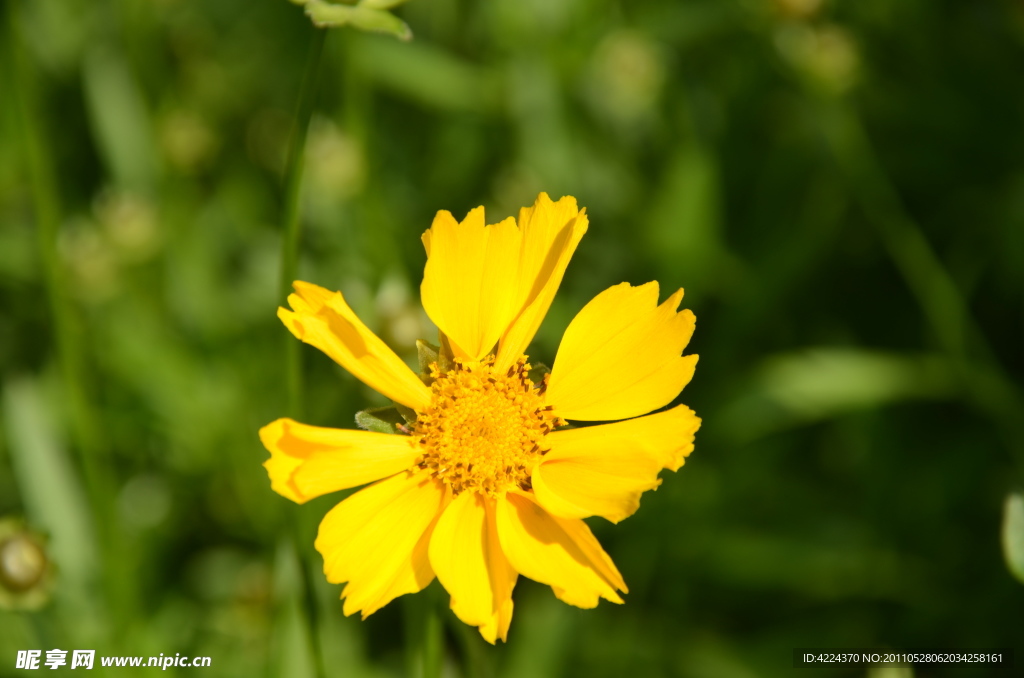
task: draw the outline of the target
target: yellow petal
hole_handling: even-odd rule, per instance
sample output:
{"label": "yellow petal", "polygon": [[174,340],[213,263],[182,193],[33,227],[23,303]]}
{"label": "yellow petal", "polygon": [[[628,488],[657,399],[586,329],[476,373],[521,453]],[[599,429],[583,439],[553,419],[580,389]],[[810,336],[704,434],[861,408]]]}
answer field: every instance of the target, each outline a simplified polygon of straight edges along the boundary
{"label": "yellow petal", "polygon": [[658,283],[651,282],[637,287],[624,283],[605,290],[584,307],[569,325],[559,347],[551,374],[546,398],[558,415],[568,419],[595,421],[624,419],[644,414],[669,403],[692,378],[697,359],[696,355],[680,356],[694,330],[695,318],[689,310],[676,312],[684,291],[679,290],[658,307]]}
{"label": "yellow petal", "polygon": [[637,511],[642,492],[659,486],[658,473],[663,469],[677,470],[693,448],[694,435],[701,421],[688,407],[678,406],[673,409],[643,417],[609,424],[557,431],[546,437],[552,447],[532,474],[532,486],[539,504],[553,514],[565,518],[582,518],[598,515],[616,523]]}
{"label": "yellow petal", "polygon": [[462,493],[448,505],[434,529],[429,549],[430,562],[440,582],[451,595],[451,608],[458,618],[468,625],[478,626],[483,637],[493,645],[498,637],[505,641],[512,613],[511,594],[518,575],[510,566],[501,549],[495,527],[494,499],[486,498],[475,492]]}
{"label": "yellow petal", "polygon": [[[509,588],[509,594],[507,598],[499,602],[496,611],[487,622],[479,627],[479,631],[482,637],[493,645],[498,638],[507,643],[507,637],[513,613],[514,606],[511,595],[511,588]],[[519,575],[509,566],[508,570],[511,574],[512,587]]]}
{"label": "yellow petal", "polygon": [[433,527],[447,499],[445,487],[424,472],[398,474],[361,490],[333,508],[321,522],[315,545],[324,558],[324,571],[331,584],[348,582],[342,594],[346,616],[362,610],[363,619],[398,596],[423,590],[433,579],[434,574],[429,562],[428,547]]}
{"label": "yellow petal", "polygon": [[540,193],[533,207],[520,210],[518,224],[522,234],[522,241],[513,306],[519,313],[502,336],[496,362],[496,369],[503,370],[512,365],[519,356],[525,353],[549,308],[562,279],[569,261],[588,226],[586,212],[578,210],[575,199],[567,195],[554,203],[546,193]]}
{"label": "yellow petal", "polygon": [[570,604],[584,608],[594,608],[601,597],[616,603],[624,602],[615,590],[627,591],[625,584],[615,566],[582,520],[558,518],[547,513],[529,494],[515,491],[498,498],[496,505],[496,523],[502,549],[514,569],[525,576],[551,586],[558,598]]}
{"label": "yellow petal", "polygon": [[417,411],[422,411],[430,403],[430,391],[407,365],[385,344],[364,325],[349,307],[340,292],[331,292],[321,287],[296,280],[294,286],[296,293],[289,296],[288,300],[292,310],[279,308],[277,315],[297,338],[321,350],[367,385],[389,398]]}
{"label": "yellow petal", "polygon": [[272,457],[264,463],[270,477],[273,490],[299,504],[320,495],[369,483],[410,468],[421,453],[414,439],[406,436],[363,431],[309,426],[290,419],[278,419],[260,430],[260,439]]}
{"label": "yellow petal", "polygon": [[485,226],[483,207],[472,210],[460,224],[446,211],[438,212],[431,227],[422,238],[429,253],[421,288],[422,303],[430,318],[449,339],[457,358],[476,361],[489,353],[514,317],[513,298],[516,291],[515,280],[521,239],[520,232],[512,217],[492,226]]}

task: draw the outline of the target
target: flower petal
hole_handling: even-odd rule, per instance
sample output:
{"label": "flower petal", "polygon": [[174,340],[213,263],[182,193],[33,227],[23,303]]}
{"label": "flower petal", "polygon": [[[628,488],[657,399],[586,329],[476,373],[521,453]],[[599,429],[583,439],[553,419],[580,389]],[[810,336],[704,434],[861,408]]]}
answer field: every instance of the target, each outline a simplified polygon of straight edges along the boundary
{"label": "flower petal", "polygon": [[440,582],[451,595],[451,607],[458,618],[468,625],[480,627],[481,635],[493,645],[498,637],[505,641],[512,614],[511,594],[519,574],[509,565],[501,549],[495,525],[494,500],[468,491],[462,493],[448,505],[434,529],[429,548],[430,562]]}
{"label": "flower petal", "polygon": [[279,308],[278,316],[293,334],[302,341],[318,348],[367,385],[389,398],[417,411],[424,409],[430,403],[430,391],[407,365],[382,341],[365,326],[348,306],[340,292],[331,292],[321,287],[296,280],[294,286],[296,293],[289,296],[288,300],[292,310]]}
{"label": "flower petal", "polygon": [[483,207],[477,207],[459,224],[448,211],[439,211],[431,227],[422,238],[428,254],[421,290],[422,303],[429,317],[449,339],[457,357],[466,360],[480,360],[491,351],[515,315],[513,301],[521,235],[513,219],[509,218],[495,225],[485,226]]}
{"label": "flower petal", "polygon": [[272,457],[264,463],[270,477],[273,490],[299,504],[321,495],[369,483],[410,468],[421,453],[415,440],[407,436],[352,430],[309,426],[290,419],[279,419],[260,429],[260,438]]}
{"label": "flower petal", "polygon": [[502,549],[514,569],[523,575],[552,587],[557,597],[565,602],[583,608],[594,608],[601,597],[616,603],[624,602],[615,590],[626,592],[627,588],[615,566],[582,520],[558,518],[547,513],[529,494],[513,491],[496,501],[496,523]]}
{"label": "flower petal", "polygon": [[569,261],[588,226],[586,212],[578,210],[575,199],[567,195],[554,203],[546,193],[541,193],[532,207],[521,209],[518,222],[522,237],[517,278],[517,288],[513,304],[518,314],[502,336],[496,362],[496,369],[503,370],[512,365],[527,349],[546,314],[560,284]]}
{"label": "flower petal", "polygon": [[663,469],[678,470],[693,449],[694,434],[702,421],[686,406],[678,406],[673,409],[643,417],[609,424],[557,431],[546,437],[552,447],[532,474],[532,486],[540,505],[553,514],[565,518],[582,518],[598,515],[616,523],[631,515],[637,510],[642,492],[659,486],[658,473]]}
{"label": "flower petal", "polygon": [[342,593],[345,614],[350,615],[361,610],[364,619],[398,596],[423,590],[434,578],[427,553],[432,530],[448,498],[444,486],[425,473],[400,473],[357,492],[333,508],[321,522],[315,545],[324,558],[324,572],[331,583],[348,583]]}
{"label": "flower petal", "polygon": [[657,281],[635,287],[623,283],[605,290],[585,306],[569,325],[559,347],[551,374],[546,399],[560,416],[569,419],[594,421],[624,419],[644,414],[669,403],[691,379],[697,362],[697,355],[680,356],[694,331],[695,319],[690,310],[676,311],[683,295],[681,288],[659,306]]}

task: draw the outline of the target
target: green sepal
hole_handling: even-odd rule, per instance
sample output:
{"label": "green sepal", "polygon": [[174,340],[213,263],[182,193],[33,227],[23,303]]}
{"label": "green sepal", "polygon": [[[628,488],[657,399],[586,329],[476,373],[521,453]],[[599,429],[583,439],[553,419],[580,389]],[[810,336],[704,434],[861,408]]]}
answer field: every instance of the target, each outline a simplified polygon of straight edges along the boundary
{"label": "green sepal", "polygon": [[440,348],[426,341],[418,339],[416,342],[419,366],[419,375],[422,381],[429,386],[433,380],[431,373],[431,365],[438,362]]}
{"label": "green sepal", "polygon": [[364,31],[388,34],[404,41],[412,39],[412,31],[404,21],[387,11],[361,5],[354,6],[328,3],[321,0],[307,0],[306,5],[306,13],[317,27],[338,27],[348,25]]}
{"label": "green sepal", "polygon": [[399,403],[395,403],[394,407],[404,420],[405,424],[411,425],[415,423],[417,419],[417,413],[412,409]]}
{"label": "green sepal", "polygon": [[357,4],[360,6],[368,9],[383,10],[391,9],[405,3],[408,0],[362,0]]}
{"label": "green sepal", "polygon": [[396,16],[385,10],[368,8],[363,6],[357,6],[350,21],[351,25],[364,31],[381,33],[391,35],[403,41],[410,41],[413,36],[411,29],[407,24]]}
{"label": "green sepal", "polygon": [[546,375],[550,374],[551,370],[546,364],[538,362],[530,361],[531,368],[528,373],[528,377],[535,385],[540,385],[544,379]]}
{"label": "green sepal", "polygon": [[1007,498],[1005,503],[1002,530],[1002,542],[1004,557],[1009,570],[1020,582],[1024,584],[1024,494],[1018,493],[1012,493]]}
{"label": "green sepal", "polygon": [[389,434],[396,434],[403,433],[398,426],[404,426],[407,422],[396,406],[388,406],[386,407],[372,408],[357,412],[355,416],[355,423],[364,430]]}
{"label": "green sepal", "polygon": [[439,350],[437,362],[440,372],[444,374],[454,369],[455,365],[454,353],[447,337],[444,333],[439,330]]}

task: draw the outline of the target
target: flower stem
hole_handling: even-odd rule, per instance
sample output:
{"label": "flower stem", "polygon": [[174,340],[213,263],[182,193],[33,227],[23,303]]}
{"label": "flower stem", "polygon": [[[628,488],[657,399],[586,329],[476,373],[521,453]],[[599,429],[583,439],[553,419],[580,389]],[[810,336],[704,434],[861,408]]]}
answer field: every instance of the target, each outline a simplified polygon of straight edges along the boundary
{"label": "flower stem", "polygon": [[[285,170],[285,188],[279,290],[281,303],[286,300],[296,275],[301,234],[301,194],[306,142],[322,68],[322,57],[327,30],[313,28],[292,129]],[[313,557],[307,553],[300,557],[300,568],[303,587],[303,606],[308,617],[315,671],[318,678],[326,676],[321,648],[314,580],[311,571],[315,569]],[[285,339],[286,389],[286,411],[291,417],[301,418],[302,402],[302,376],[301,343],[289,335]]]}
{"label": "flower stem", "polygon": [[[306,141],[317,92],[327,31],[323,29],[313,28],[307,59],[292,129],[285,173],[285,197],[283,221],[283,238],[281,254],[279,292],[282,302],[286,299],[296,276],[301,229],[301,190]],[[287,411],[293,417],[301,416],[301,375],[302,367],[301,362],[300,343],[288,336],[286,346],[286,377]]]}
{"label": "flower stem", "polygon": [[423,678],[440,678],[442,673],[443,651],[443,631],[437,601],[429,600],[431,604],[427,606],[423,621],[423,645],[422,649],[423,665]]}
{"label": "flower stem", "polygon": [[493,678],[494,671],[489,659],[489,651],[494,651],[493,647],[487,645],[481,638],[476,629],[461,622],[454,615],[449,615],[450,626],[460,647],[464,665],[465,675],[469,678]]}
{"label": "flower stem", "polygon": [[410,596],[403,602],[405,610],[405,618],[407,674],[424,678],[441,678],[444,654],[444,633],[442,621],[442,596],[439,585],[432,584],[415,596]]}

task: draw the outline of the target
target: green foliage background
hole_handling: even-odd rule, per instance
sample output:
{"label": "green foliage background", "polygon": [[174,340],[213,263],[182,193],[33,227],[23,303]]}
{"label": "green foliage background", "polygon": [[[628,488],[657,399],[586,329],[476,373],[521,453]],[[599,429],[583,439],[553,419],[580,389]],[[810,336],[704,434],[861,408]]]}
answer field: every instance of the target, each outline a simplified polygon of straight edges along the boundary
{"label": "green foliage background", "polygon": [[[868,675],[866,668],[793,669],[794,647],[1019,647],[1024,590],[1005,566],[999,545],[1003,502],[1024,474],[1024,142],[1023,9],[1009,0],[965,3],[942,0],[416,0],[398,11],[417,36],[411,44],[343,29],[329,34],[307,153],[299,277],[345,293],[360,317],[411,360],[413,339],[429,333],[416,293],[425,258],[418,238],[439,208],[461,214],[482,203],[494,222],[531,203],[538,192],[575,195],[592,220],[531,355],[550,362],[567,322],[595,293],[620,281],[684,288],[699,325],[690,349],[702,356],[696,377],[679,398],[705,419],[693,456],[626,523],[592,525],[631,587],[626,604],[583,611],[564,606],[544,587],[520,579],[509,643],[493,650],[456,622],[447,628],[446,675],[751,677]],[[208,654],[218,676],[364,676],[416,675],[415,630],[402,620],[441,592],[397,601],[365,622],[341,616],[337,588],[323,583],[312,535],[336,496],[296,507],[270,491],[256,430],[285,412],[287,332],[277,320],[284,158],[312,30],[301,9],[282,0],[5,1],[0,59],[0,516],[22,516],[48,539],[58,569],[51,604],[38,612],[0,611],[0,675],[12,675],[18,649],[96,649],[100,655]],[[351,428],[356,409],[384,403],[325,357],[304,347],[304,421]],[[916,676],[989,676],[992,668],[918,668]]]}

